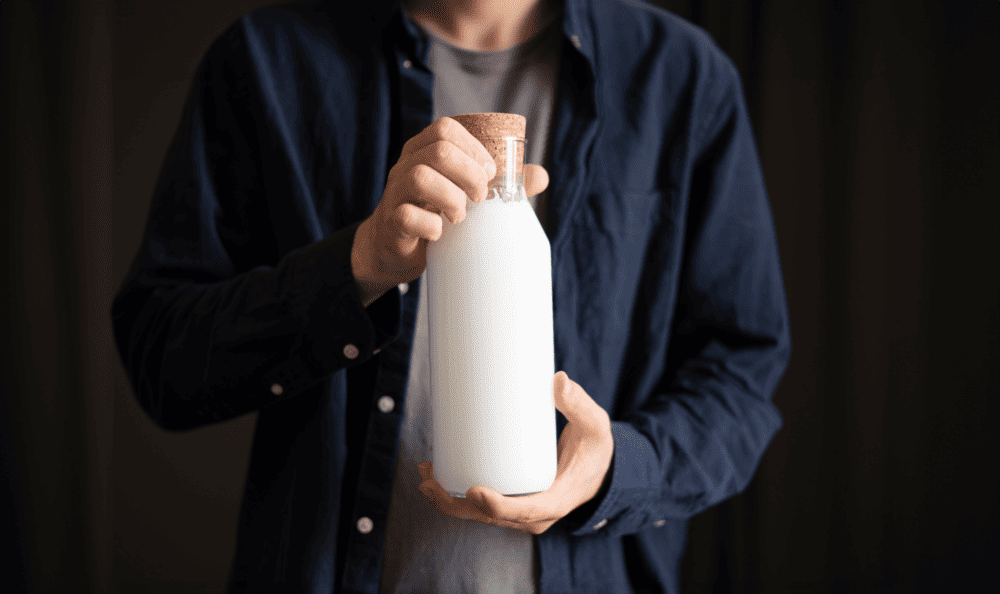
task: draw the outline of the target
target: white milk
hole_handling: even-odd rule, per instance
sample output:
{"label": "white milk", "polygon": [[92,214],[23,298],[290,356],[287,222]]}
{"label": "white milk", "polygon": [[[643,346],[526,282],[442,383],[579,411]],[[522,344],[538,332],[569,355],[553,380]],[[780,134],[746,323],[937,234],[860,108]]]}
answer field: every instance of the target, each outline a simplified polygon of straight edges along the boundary
{"label": "white milk", "polygon": [[431,379],[432,455],[435,478],[452,496],[463,496],[471,486],[484,485],[508,496],[546,491],[555,479],[557,467],[556,427],[553,394],[554,361],[550,242],[521,189],[520,199],[508,202],[493,197],[477,204],[467,201],[467,218],[456,226],[444,219],[444,233],[438,241],[429,243],[427,258],[427,288]]}

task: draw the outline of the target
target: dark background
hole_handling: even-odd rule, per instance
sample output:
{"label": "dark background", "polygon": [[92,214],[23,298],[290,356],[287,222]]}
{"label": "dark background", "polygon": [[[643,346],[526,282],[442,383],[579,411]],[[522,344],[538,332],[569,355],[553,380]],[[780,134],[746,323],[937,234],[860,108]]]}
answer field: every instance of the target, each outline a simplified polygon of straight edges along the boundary
{"label": "dark background", "polygon": [[[786,419],[747,492],[693,519],[683,577],[686,592],[935,592],[997,589],[999,441],[991,431],[997,420],[1000,184],[998,61],[1000,54],[1000,3],[995,0],[828,2],[813,0],[660,0],[670,9],[707,28],[742,73],[775,220],[792,319],[793,359],[774,399]],[[212,40],[239,15],[268,2],[258,0],[165,1],[150,2],[2,2],[0,10],[0,267],[0,592],[221,592],[234,546],[235,527],[255,415],[187,433],[167,433],[151,423],[133,399],[111,339],[109,307],[139,242],[155,179],[198,62]]]}

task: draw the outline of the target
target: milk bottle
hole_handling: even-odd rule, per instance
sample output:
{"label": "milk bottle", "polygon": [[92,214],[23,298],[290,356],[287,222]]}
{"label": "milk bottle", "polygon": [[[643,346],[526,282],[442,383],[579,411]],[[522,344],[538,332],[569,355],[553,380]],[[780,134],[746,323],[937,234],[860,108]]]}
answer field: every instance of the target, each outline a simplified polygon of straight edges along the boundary
{"label": "milk bottle", "polygon": [[525,117],[511,114],[472,114],[453,117],[479,139],[495,159],[498,175],[490,182],[488,199],[476,204],[468,200],[465,220],[453,226],[444,216],[442,238],[428,245],[426,273],[428,307],[433,465],[436,479],[451,495],[462,497],[471,486],[484,485],[506,495],[523,495],[547,490],[554,481],[557,468],[556,420],[553,393],[554,358],[550,244],[526,196],[523,183]]}

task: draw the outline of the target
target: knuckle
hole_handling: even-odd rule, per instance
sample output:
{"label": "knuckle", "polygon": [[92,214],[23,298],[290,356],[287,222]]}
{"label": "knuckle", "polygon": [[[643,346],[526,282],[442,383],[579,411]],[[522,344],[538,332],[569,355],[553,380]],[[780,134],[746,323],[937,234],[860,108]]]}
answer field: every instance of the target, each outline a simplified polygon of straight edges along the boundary
{"label": "knuckle", "polygon": [[430,166],[420,163],[410,169],[410,180],[414,187],[421,188],[425,188],[431,185],[434,175],[434,171]]}
{"label": "knuckle", "polygon": [[451,135],[454,130],[453,126],[459,124],[454,120],[447,117],[441,117],[431,125],[432,132],[436,138],[445,138]]}
{"label": "knuckle", "polygon": [[452,135],[457,131],[456,128],[462,126],[457,121],[449,117],[442,117],[435,122],[438,126],[438,130],[442,137],[448,137]]}
{"label": "knuckle", "polygon": [[433,148],[433,154],[435,159],[442,162],[449,162],[453,157],[452,144],[444,140],[434,143]]}
{"label": "knuckle", "polygon": [[411,228],[415,222],[416,215],[413,204],[405,203],[395,210],[394,222],[400,227],[404,229]]}

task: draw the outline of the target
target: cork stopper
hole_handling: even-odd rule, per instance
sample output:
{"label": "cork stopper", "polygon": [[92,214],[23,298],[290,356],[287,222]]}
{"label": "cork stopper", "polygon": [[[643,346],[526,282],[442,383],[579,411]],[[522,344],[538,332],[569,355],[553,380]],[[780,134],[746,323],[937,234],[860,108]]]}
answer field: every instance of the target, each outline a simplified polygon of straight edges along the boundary
{"label": "cork stopper", "polygon": [[453,116],[451,117],[464,126],[476,139],[480,141],[494,159],[498,176],[503,175],[507,167],[507,157],[508,143],[506,139],[512,137],[521,141],[513,143],[516,152],[513,156],[515,174],[523,174],[524,152],[524,142],[526,131],[526,117],[517,114],[499,113],[476,113]]}

